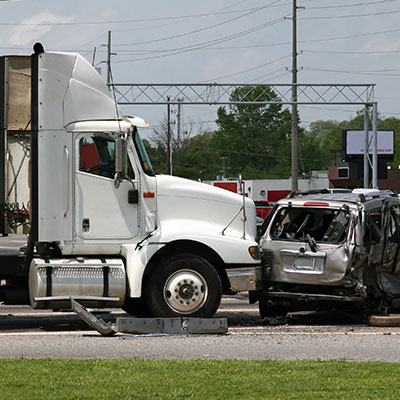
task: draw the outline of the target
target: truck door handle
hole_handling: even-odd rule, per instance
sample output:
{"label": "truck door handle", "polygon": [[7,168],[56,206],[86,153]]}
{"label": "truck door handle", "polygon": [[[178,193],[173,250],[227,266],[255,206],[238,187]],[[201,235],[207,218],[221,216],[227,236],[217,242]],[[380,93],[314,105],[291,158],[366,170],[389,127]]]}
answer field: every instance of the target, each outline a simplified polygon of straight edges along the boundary
{"label": "truck door handle", "polygon": [[69,168],[69,154],[68,150],[66,146],[64,146],[64,152],[66,163],[67,176],[66,189],[66,193],[67,199],[66,208],[64,213],[64,217],[66,217],[68,213],[69,209],[69,179],[70,175]]}

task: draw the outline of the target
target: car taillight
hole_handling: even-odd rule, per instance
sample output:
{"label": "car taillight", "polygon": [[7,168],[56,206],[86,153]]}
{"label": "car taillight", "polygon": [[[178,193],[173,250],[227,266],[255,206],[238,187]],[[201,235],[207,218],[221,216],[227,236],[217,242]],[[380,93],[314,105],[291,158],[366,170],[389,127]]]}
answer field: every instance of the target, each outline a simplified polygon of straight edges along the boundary
{"label": "car taillight", "polygon": [[305,202],[303,205],[303,206],[308,207],[329,207],[329,203],[325,202]]}

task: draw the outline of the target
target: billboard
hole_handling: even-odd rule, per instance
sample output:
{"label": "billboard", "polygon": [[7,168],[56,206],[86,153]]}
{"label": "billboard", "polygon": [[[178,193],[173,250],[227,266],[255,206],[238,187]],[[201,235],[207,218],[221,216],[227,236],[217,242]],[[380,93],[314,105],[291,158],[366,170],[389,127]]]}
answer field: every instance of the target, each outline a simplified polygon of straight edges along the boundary
{"label": "billboard", "polygon": [[[344,152],[346,159],[363,157],[364,153],[364,130],[348,130],[343,132],[343,136]],[[377,153],[379,158],[393,159],[394,149],[394,131],[384,130],[379,130],[377,133]],[[369,154],[372,154],[373,148],[372,138],[373,132],[369,130],[368,141],[369,145],[368,150]]]}

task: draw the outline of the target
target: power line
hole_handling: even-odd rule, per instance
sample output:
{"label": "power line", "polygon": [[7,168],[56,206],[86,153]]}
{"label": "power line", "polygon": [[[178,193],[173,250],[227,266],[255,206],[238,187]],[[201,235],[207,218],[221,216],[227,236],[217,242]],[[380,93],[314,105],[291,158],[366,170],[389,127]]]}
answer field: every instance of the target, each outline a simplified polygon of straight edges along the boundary
{"label": "power line", "polygon": [[[357,34],[341,36],[331,37],[327,38],[317,39],[304,40],[297,42],[300,43],[314,43],[318,42],[331,41],[349,39],[358,37],[373,36],[379,34],[391,33],[398,32],[400,31],[400,29],[392,29],[394,30],[389,30],[370,32]],[[278,43],[281,44],[288,44],[291,42],[285,42],[283,43]]]}
{"label": "power line", "polygon": [[165,57],[183,53],[186,52],[198,50],[211,45],[225,42],[231,40],[253,33],[257,31],[276,24],[285,20],[284,16],[272,21],[268,22],[264,24],[227,36],[217,39],[199,43],[192,45],[179,48],[171,49],[169,54],[165,54],[127,60],[120,60],[114,61],[114,63],[133,62],[137,61],[141,61]]}
{"label": "power line", "polygon": [[[326,38],[303,40],[297,42],[301,44],[322,42],[331,41],[351,39],[353,38],[369,36],[375,36],[381,34],[386,34],[400,32],[400,29],[392,29],[390,30],[376,31],[357,34],[330,37]],[[258,44],[216,47],[210,47],[214,45],[212,44],[208,47],[197,48],[198,51],[204,50],[208,51],[217,50],[234,50],[241,49],[260,48],[276,46],[282,46],[291,44],[291,42],[273,42],[275,43]],[[118,49],[118,54],[124,52],[128,55],[132,54],[163,53],[172,52],[180,49],[184,49],[189,47],[176,48],[163,50],[157,49],[140,50],[126,49],[128,50]],[[31,50],[31,48],[23,47],[10,47],[0,46],[0,49],[11,50]],[[91,49],[75,49],[75,51],[82,52],[88,52],[93,50]],[[286,16],[282,16],[278,21],[272,21],[271,25],[284,20]],[[319,52],[312,50],[305,50],[309,52]],[[58,50],[49,48],[49,51]],[[121,60],[115,62],[125,62]],[[131,61],[130,59],[125,61]]]}
{"label": "power line", "polygon": [[[227,75],[221,76],[217,78],[208,79],[207,82],[211,81],[215,81],[226,78],[238,75],[264,67],[275,63],[288,58],[289,57],[291,57],[291,55],[288,55],[284,56],[274,60],[268,62],[251,68]],[[205,81],[201,82],[199,83],[204,83]]]}
{"label": "power line", "polygon": [[267,74],[261,76],[251,80],[245,83],[249,83],[260,82],[260,80],[265,78],[269,76],[271,80],[272,79],[276,79],[282,76],[289,74],[290,72],[285,68],[284,72],[274,76],[271,76],[277,73],[282,71],[282,69],[277,70]]}
{"label": "power line", "polygon": [[396,69],[374,70],[358,70],[358,71],[331,69],[316,68],[308,67],[304,67],[304,70],[312,71],[325,72],[336,73],[355,74],[359,75],[360,74],[364,75],[385,76],[400,76],[400,73],[396,74],[397,73],[388,73],[386,72],[396,71],[400,71],[400,69]]}
{"label": "power line", "polygon": [[91,25],[114,24],[141,23],[145,22],[164,21],[171,21],[175,20],[211,16],[229,14],[252,10],[255,8],[251,9],[237,10],[225,12],[217,12],[187,15],[176,16],[162,17],[148,18],[144,18],[129,20],[112,20],[90,21],[61,22],[35,23],[27,23],[5,22],[1,22],[0,26],[41,26],[70,25]]}
{"label": "power line", "polygon": [[134,46],[159,42],[170,40],[191,35],[197,33],[212,29],[237,20],[243,18],[261,10],[267,8],[281,0],[276,0],[268,5],[263,6],[251,11],[231,19],[199,29],[184,33],[167,37],[154,39],[148,41],[119,44],[114,46],[115,47],[130,46]]}
{"label": "power line", "polygon": [[299,107],[303,107],[309,109],[322,110],[326,111],[343,112],[349,112],[356,113],[361,110],[349,109],[334,108],[324,107],[320,107],[304,105],[299,105]]}
{"label": "power line", "polygon": [[[248,8],[250,9],[232,10],[234,11],[223,12],[217,11],[217,12],[198,14],[181,16],[177,17],[167,17],[167,23],[163,24],[155,25],[147,27],[143,27],[132,29],[127,29],[113,30],[113,32],[131,32],[147,30],[156,29],[167,26],[171,27],[171,18],[182,19],[174,23],[175,25],[193,20],[204,17],[215,16],[223,15],[228,14],[240,13],[255,10],[258,8]],[[231,7],[225,7],[220,10],[223,10]]]}
{"label": "power line", "polygon": [[304,17],[300,19],[304,20],[321,20],[334,19],[355,18],[365,17],[381,15],[394,14],[400,13],[400,10],[395,10],[391,11],[379,12],[374,13],[356,14],[347,15],[333,16],[324,16]]}
{"label": "power line", "polygon": [[303,49],[303,53],[314,53],[335,54],[345,54],[364,55],[385,54],[391,54],[400,53],[400,49],[398,50],[378,51],[339,51],[319,50],[311,50]]}
{"label": "power line", "polygon": [[[271,158],[280,159],[284,158],[290,160],[292,156],[278,155],[268,154],[264,153],[250,152],[245,152],[241,150],[240,151],[223,149],[213,148],[208,148],[207,150],[213,153],[226,154],[237,154],[244,155],[261,157],[266,158]],[[303,160],[315,161],[316,160],[326,160],[322,158],[320,159],[314,157],[312,158],[306,158],[302,157]],[[193,145],[193,149],[199,148],[197,149],[201,150],[205,150],[203,146],[199,146]]]}
{"label": "power line", "polygon": [[392,2],[397,2],[400,0],[380,0],[378,1],[366,2],[354,4],[335,5],[331,6],[327,5],[314,7],[307,7],[307,10],[326,9],[346,8],[351,7],[365,6],[369,5],[385,3]]}
{"label": "power line", "polygon": [[[306,43],[312,43],[342,40],[350,39],[360,37],[371,36],[375,36],[380,34],[384,34],[400,32],[400,29],[391,29],[393,30],[388,30],[368,32],[357,34],[330,37],[326,38],[317,39],[301,40],[297,42],[301,44]],[[288,45],[292,42],[273,42],[275,43],[256,44],[241,46],[210,47],[196,49],[199,50],[224,50],[256,48],[262,48],[267,47]],[[177,49],[161,50],[148,50],[142,50],[150,53],[165,52],[171,52]],[[281,20],[285,19],[286,15],[285,17],[281,17]],[[128,50],[133,52],[135,50]]]}

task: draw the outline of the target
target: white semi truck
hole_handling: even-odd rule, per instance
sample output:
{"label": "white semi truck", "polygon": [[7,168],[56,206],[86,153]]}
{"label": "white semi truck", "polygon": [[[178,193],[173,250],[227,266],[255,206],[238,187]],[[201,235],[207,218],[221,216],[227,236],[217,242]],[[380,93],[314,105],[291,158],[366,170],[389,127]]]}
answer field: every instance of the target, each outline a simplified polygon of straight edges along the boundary
{"label": "white semi truck", "polygon": [[[36,44],[32,56],[3,56],[1,62],[2,105],[0,150],[3,155],[3,171],[7,162],[7,139],[12,133],[7,126],[8,105],[15,107],[13,114],[31,116],[25,132],[29,137],[30,230],[25,250],[0,252],[0,301],[7,304],[30,304],[35,308],[61,309],[70,307],[71,297],[87,307],[122,307],[132,315],[165,317],[178,316],[210,317],[217,311],[223,293],[258,290],[261,280],[259,248],[256,239],[255,203],[238,195],[204,184],[171,176],[155,175],[137,130],[147,123],[138,117],[124,117],[100,75],[84,58],[77,54],[45,52],[41,45]],[[29,60],[30,87],[11,87],[13,81],[23,86],[23,79],[8,79],[9,65],[24,61]],[[5,178],[2,172],[0,177],[4,202]]]}

